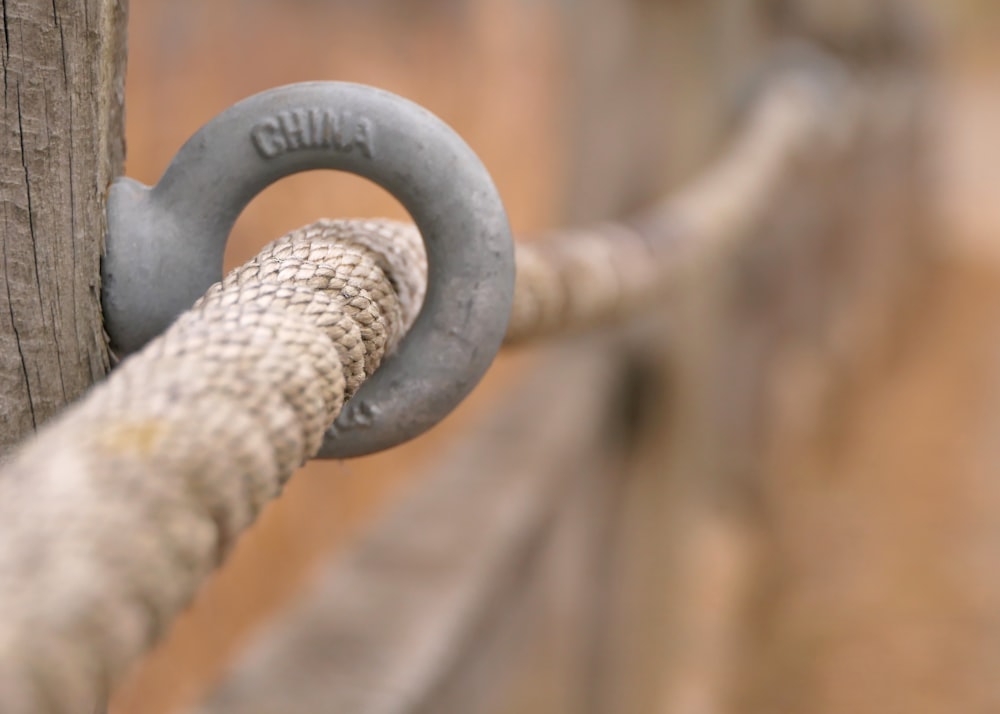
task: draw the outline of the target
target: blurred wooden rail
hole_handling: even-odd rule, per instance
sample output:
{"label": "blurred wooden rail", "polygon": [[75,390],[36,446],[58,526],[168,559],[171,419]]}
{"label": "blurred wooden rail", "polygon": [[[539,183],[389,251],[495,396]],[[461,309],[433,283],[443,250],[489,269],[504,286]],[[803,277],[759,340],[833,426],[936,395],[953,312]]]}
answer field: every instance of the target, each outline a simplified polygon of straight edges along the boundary
{"label": "blurred wooden rail", "polygon": [[[421,85],[460,61],[494,70],[495,87],[468,71],[444,108],[423,100],[455,124],[478,128],[484,137],[512,132],[483,153],[535,228],[557,219],[580,223],[626,214],[693,176],[720,149],[777,43],[791,38],[814,42],[848,62],[868,99],[861,128],[845,155],[832,164],[805,160],[755,232],[719,262],[704,266],[670,312],[634,327],[569,343],[552,360],[541,359],[501,410],[379,522],[320,581],[344,610],[342,619],[316,622],[315,650],[276,664],[251,649],[249,668],[212,695],[207,711],[315,712],[330,707],[356,712],[573,712],[840,711],[819,694],[823,658],[800,662],[797,653],[824,647],[826,623],[803,621],[799,610],[819,580],[786,573],[803,559],[824,560],[824,542],[809,540],[816,526],[794,516],[822,485],[788,480],[797,444],[826,436],[859,376],[882,370],[925,264],[922,239],[922,54],[906,14],[891,4],[844,3],[836,8],[816,0],[689,1],[592,0],[518,8],[541,27],[528,48],[546,62],[535,84],[497,69],[505,60],[516,65],[513,35],[497,29],[455,49],[444,43],[511,17],[510,4],[500,0],[419,2],[420,21],[408,21],[400,5],[349,11],[346,3],[308,12],[348,15],[401,52],[426,53],[432,65],[404,71],[408,58],[396,59],[400,91],[420,100]],[[148,672],[121,693],[112,710],[121,714],[158,711],[194,700],[225,654],[217,648],[180,694]],[[204,28],[245,21],[254,3],[232,0],[199,10]],[[269,27],[270,36],[319,43],[330,25],[291,28],[291,13],[280,12]],[[265,554],[251,582],[273,589],[309,571],[304,559],[272,576]],[[156,655],[162,667],[182,666],[200,642],[191,636]],[[222,625],[229,644],[283,594]],[[315,676],[336,684],[337,702],[304,697]],[[187,631],[213,628],[223,607],[196,609]],[[364,82],[365,41],[344,37],[359,76]],[[241,683],[286,684],[289,692],[241,689]],[[516,105],[547,101],[542,122]],[[555,183],[567,187],[561,216],[550,209],[559,199]],[[834,686],[851,687],[850,675],[829,671]],[[476,91],[497,93],[494,99],[468,100]],[[211,81],[192,89],[213,97]],[[360,208],[383,205],[362,194]],[[293,80],[272,69],[271,83]],[[399,468],[402,456],[376,462]],[[331,488],[312,486],[312,501]],[[183,11],[166,2],[164,17]],[[148,83],[148,107],[159,87]],[[545,151],[540,173],[531,165]]]}

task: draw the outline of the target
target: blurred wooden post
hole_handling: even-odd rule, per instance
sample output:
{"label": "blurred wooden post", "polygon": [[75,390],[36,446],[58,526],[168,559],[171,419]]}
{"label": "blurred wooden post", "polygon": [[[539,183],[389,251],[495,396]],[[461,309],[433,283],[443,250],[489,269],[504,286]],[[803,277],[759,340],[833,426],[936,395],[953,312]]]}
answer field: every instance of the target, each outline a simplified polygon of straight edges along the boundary
{"label": "blurred wooden post", "polygon": [[[861,101],[860,123],[843,158],[804,160],[761,225],[722,258],[696,273],[669,317],[646,323],[646,333],[620,341],[621,368],[630,373],[634,396],[631,453],[592,484],[587,529],[609,540],[589,588],[603,591],[601,615],[589,625],[598,629],[585,712],[648,711],[690,712],[781,709],[791,682],[801,711],[829,704],[815,681],[838,674],[821,669],[835,654],[789,668],[785,652],[821,635],[824,627],[801,627],[792,608],[769,602],[763,612],[753,607],[775,591],[794,603],[808,584],[784,578],[785,552],[803,551],[816,562],[837,556],[805,527],[783,527],[807,498],[821,503],[822,484],[795,482],[795,450],[828,440],[852,383],[885,367],[926,262],[925,228],[919,215],[923,190],[921,104],[924,88],[921,35],[909,7],[902,3],[829,3],[793,0],[745,2],[658,3],[593,0],[574,6],[571,115],[576,118],[570,218],[584,221],[624,214],[688,179],[724,147],[739,110],[786,39],[810,43],[848,66]],[[861,607],[846,616],[864,620]]]}
{"label": "blurred wooden post", "polygon": [[69,0],[4,0],[1,21],[4,143],[0,172],[3,217],[0,238],[0,456],[106,372],[110,361],[101,318],[99,265],[105,229],[105,199],[110,180],[121,171],[124,154],[122,113],[125,58],[126,0],[98,0],[82,4]]}
{"label": "blurred wooden post", "polygon": [[[717,710],[722,674],[716,663],[716,640],[725,635],[728,592],[721,592],[711,604],[704,600],[701,580],[715,578],[719,587],[728,588],[726,569],[734,556],[726,550],[728,533],[715,527],[702,474],[683,465],[684,441],[692,436],[676,409],[679,384],[685,377],[678,369],[678,333],[673,316],[662,314],[644,323],[642,332],[619,334],[617,351],[630,402],[629,453],[587,485],[590,501],[580,520],[589,519],[590,545],[578,543],[604,563],[592,563],[588,590],[597,591],[593,615],[589,671],[585,673],[588,696],[575,710],[588,712],[667,711],[674,713]],[[671,3],[589,0],[574,9],[571,39],[574,95],[570,99],[573,115],[580,117],[572,153],[574,164],[570,214],[575,221],[584,222],[631,214],[693,178],[718,154],[737,122],[740,101],[769,49],[769,30],[758,4],[723,0]]]}
{"label": "blurred wooden post", "polygon": [[[772,52],[783,38],[808,42],[848,67],[860,110],[843,155],[831,161],[820,156],[803,160],[782,191],[779,202],[752,234],[720,260],[697,272],[679,304],[668,351],[673,371],[657,416],[647,421],[634,458],[647,474],[647,491],[660,497],[635,498],[628,555],[636,583],[659,571],[662,633],[652,645],[662,647],[662,711],[858,711],[852,678],[836,668],[843,622],[868,622],[865,602],[837,601],[839,621],[831,619],[826,568],[848,556],[832,514],[864,508],[863,502],[834,504],[830,499],[831,484],[818,479],[814,459],[832,461],[844,416],[859,398],[858,384],[884,373],[926,265],[925,226],[921,226],[923,137],[921,130],[923,80],[919,33],[899,4],[762,1],[755,4]],[[657,612],[649,587],[639,590],[633,613]],[[633,630],[642,634],[642,615],[636,614]],[[658,557],[649,554],[650,543],[660,543]],[[731,80],[743,73],[732,67]]]}

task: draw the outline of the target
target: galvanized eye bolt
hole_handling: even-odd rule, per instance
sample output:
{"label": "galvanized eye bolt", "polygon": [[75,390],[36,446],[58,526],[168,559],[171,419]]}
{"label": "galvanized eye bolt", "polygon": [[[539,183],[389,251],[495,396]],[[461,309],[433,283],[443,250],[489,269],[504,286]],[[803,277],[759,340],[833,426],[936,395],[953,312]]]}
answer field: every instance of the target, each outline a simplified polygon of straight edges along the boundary
{"label": "galvanized eye bolt", "polygon": [[319,457],[342,458],[383,450],[421,434],[446,416],[480,380],[499,349],[510,314],[514,277],[513,244],[504,208],[487,170],[463,140],[436,116],[408,100],[372,87],[336,82],[312,82],[271,89],[234,105],[199,130],[180,150],[158,183],[150,188],[126,177],[115,180],[109,195],[107,252],[102,266],[104,319],[114,347],[121,355],[136,350],[161,332],[221,276],[224,248],[234,222],[246,205],[268,185],[292,173],[323,168],[347,171],[368,178],[391,193],[411,214],[425,242],[430,273],[424,305],[415,323],[398,348],[352,398],[327,435]]}

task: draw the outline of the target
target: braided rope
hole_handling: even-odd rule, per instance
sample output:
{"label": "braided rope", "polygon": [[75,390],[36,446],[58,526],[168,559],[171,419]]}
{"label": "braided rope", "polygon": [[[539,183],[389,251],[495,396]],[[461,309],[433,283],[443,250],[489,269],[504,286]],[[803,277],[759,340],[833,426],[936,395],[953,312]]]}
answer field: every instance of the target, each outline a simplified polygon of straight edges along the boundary
{"label": "braided rope", "polygon": [[414,230],[393,231],[389,245],[379,225],[322,222],[272,243],[256,258],[227,276],[159,338],[122,365],[80,403],[42,431],[0,474],[0,687],[0,710],[7,714],[81,711],[81,703],[101,701],[132,662],[151,646],[266,503],[276,496],[291,472],[318,450],[326,427],[412,321],[421,297],[422,246]]}
{"label": "braided rope", "polygon": [[[164,334],[120,366],[111,377],[45,429],[0,470],[0,703],[3,714],[58,714],[81,711],[81,703],[101,701],[135,659],[150,647],[267,502],[277,495],[292,471],[317,451],[327,425],[413,321],[421,304],[426,266],[418,234],[412,226],[390,221],[320,221],[281,238],[214,287]],[[635,225],[611,224],[523,245],[517,253],[518,282],[508,342],[605,321],[655,303],[671,285],[671,274],[715,251],[754,221],[786,167],[806,145],[813,148],[829,131],[816,96],[792,81],[773,91],[733,149],[701,182],[642,217]]]}

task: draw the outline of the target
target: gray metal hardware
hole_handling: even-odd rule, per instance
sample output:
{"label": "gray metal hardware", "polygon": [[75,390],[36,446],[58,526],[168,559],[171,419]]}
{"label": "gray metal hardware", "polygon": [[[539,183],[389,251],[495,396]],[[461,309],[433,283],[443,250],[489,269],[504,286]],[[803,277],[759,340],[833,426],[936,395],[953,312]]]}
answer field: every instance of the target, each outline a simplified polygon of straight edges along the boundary
{"label": "gray metal hardware", "polygon": [[442,120],[408,100],[372,87],[338,82],[311,82],[275,88],[241,101],[206,124],[181,149],[154,188],[124,177],[116,180],[109,191],[107,252],[102,267],[104,316],[113,347],[120,355],[136,350],[162,331],[221,276],[224,247],[234,222],[246,205],[268,185],[293,173],[321,168],[347,171],[368,178],[388,191],[407,209],[424,238],[429,264],[428,290],[419,317],[398,348],[352,398],[326,436],[320,458],[348,458],[389,448],[423,433],[449,413],[481,379],[498,350],[511,312],[514,277],[513,244],[504,207],[490,176],[473,151]]}

